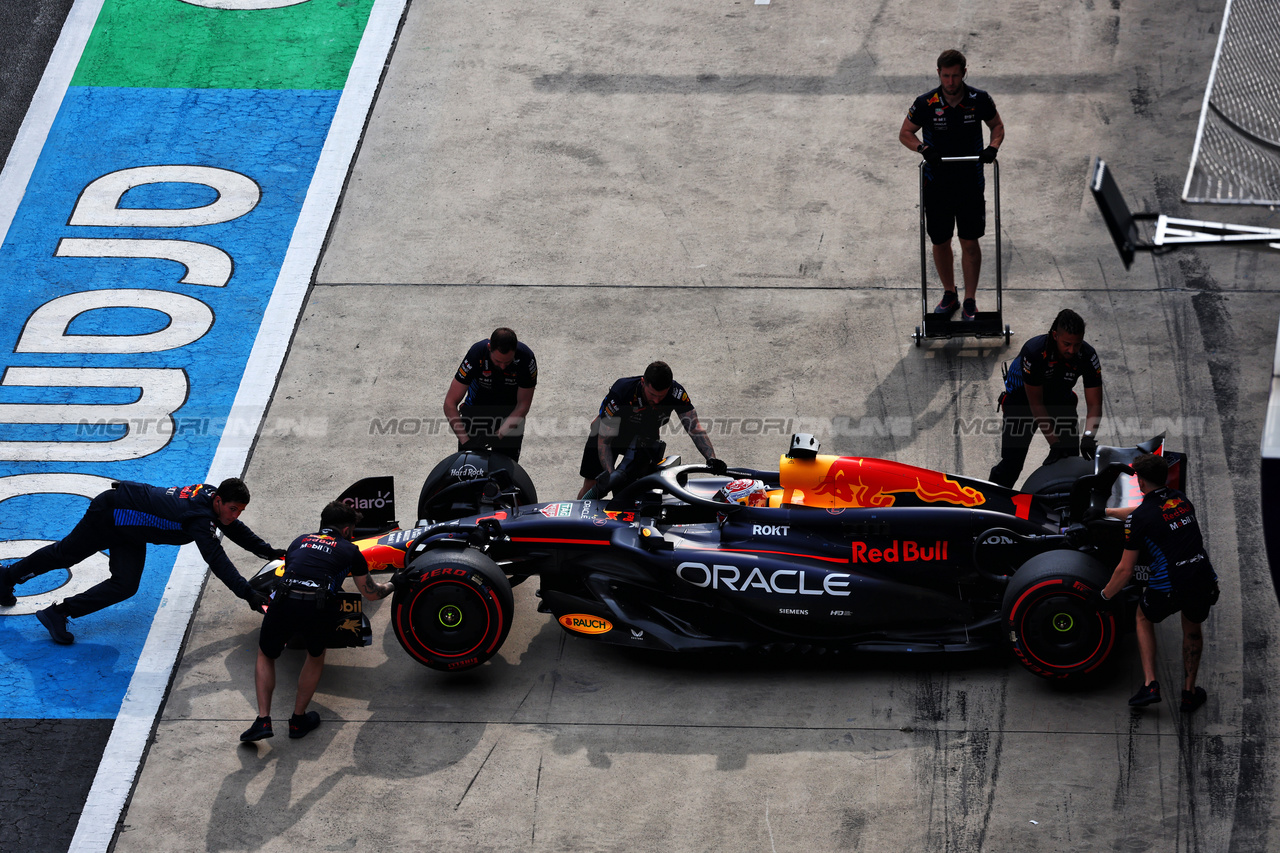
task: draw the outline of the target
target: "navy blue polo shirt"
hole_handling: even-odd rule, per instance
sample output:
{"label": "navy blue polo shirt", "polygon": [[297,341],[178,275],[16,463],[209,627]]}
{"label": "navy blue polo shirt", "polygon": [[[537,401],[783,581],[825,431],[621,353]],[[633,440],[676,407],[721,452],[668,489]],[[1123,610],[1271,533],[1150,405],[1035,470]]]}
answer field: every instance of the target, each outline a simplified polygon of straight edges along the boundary
{"label": "navy blue polo shirt", "polygon": [[517,405],[517,388],[535,388],[537,381],[537,367],[534,355],[530,348],[523,343],[517,343],[514,360],[506,370],[501,369],[490,359],[489,340],[485,339],[474,344],[468,351],[458,368],[454,379],[468,388],[461,405],[471,408],[478,407],[489,407],[513,409]]}
{"label": "navy blue polo shirt", "polygon": [[655,405],[650,405],[644,396],[641,384],[642,376],[620,378],[615,382],[602,402],[599,412],[600,420],[615,419],[619,422],[619,432],[617,437],[611,440],[611,444],[616,447],[628,445],[634,436],[657,440],[661,426],[668,422],[673,411],[681,416],[695,409],[686,391],[680,383],[673,381],[665,397]]}
{"label": "navy blue polo shirt", "polygon": [[1138,507],[1125,520],[1125,549],[1139,551],[1139,562],[1145,562],[1149,569],[1149,588],[1168,594],[1176,590],[1207,588],[1216,577],[1204,547],[1193,504],[1179,491],[1165,487],[1147,493]]}
{"label": "navy blue polo shirt", "polygon": [[1008,371],[1005,388],[1006,393],[1025,402],[1025,385],[1042,387],[1045,401],[1061,400],[1069,397],[1077,381],[1083,379],[1083,388],[1096,388],[1102,385],[1100,362],[1094,347],[1083,341],[1075,356],[1069,359],[1059,353],[1048,333],[1030,339],[1023,346],[1017,358]]}
{"label": "navy blue polo shirt", "polygon": [[323,529],[317,533],[300,536],[289,546],[285,560],[286,571],[282,581],[288,586],[302,591],[323,589],[334,593],[340,589],[345,578],[349,574],[355,578],[369,573],[366,559],[358,546],[329,529]]}
{"label": "navy blue polo shirt", "polygon": [[[964,84],[961,102],[953,107],[947,103],[940,87],[917,97],[908,111],[907,119],[923,130],[923,144],[935,149],[944,157],[971,156],[980,154],[984,148],[983,124],[993,119],[998,114],[994,102],[989,93]],[[979,164],[954,164],[937,170],[940,178],[945,179],[949,176],[983,174]],[[925,178],[931,180],[935,177],[931,166],[925,165]]]}

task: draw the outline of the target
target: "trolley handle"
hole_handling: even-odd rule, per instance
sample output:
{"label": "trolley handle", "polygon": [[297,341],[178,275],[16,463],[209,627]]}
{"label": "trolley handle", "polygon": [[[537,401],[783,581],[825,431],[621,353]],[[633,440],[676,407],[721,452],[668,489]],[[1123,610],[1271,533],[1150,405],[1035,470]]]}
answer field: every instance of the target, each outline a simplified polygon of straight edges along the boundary
{"label": "trolley handle", "polygon": [[942,157],[940,162],[979,162],[981,159],[980,155],[970,155],[966,156]]}

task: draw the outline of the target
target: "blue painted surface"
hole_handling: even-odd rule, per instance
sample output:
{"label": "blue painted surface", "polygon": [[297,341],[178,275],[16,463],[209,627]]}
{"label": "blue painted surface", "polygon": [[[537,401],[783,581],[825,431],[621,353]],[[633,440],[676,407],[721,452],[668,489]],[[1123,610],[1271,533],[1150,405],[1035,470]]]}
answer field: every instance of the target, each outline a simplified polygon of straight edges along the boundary
{"label": "blue painted surface", "polygon": [[[340,94],[335,91],[179,90],[174,89],[70,88],[0,253],[0,305],[0,356],[3,366],[177,368],[187,371],[189,399],[173,416],[178,426],[163,449],[139,460],[100,463],[0,461],[0,475],[70,472],[172,485],[203,481],[218,445],[254,339],[277,278]],[[70,647],[54,646],[33,615],[0,617],[0,718],[114,718],[130,680],[177,553],[174,547],[150,546],[141,589],[132,599],[70,623],[78,641]],[[214,326],[198,341],[177,349],[141,354],[45,354],[13,352],[26,320],[40,305],[69,292],[126,287],[180,293],[203,301],[214,311]],[[254,211],[227,223],[189,228],[124,228],[78,227],[66,224],[81,191],[94,179],[120,169],[166,164],[208,165],[239,172],[258,182],[263,196]],[[167,260],[56,258],[54,250],[63,237],[177,239],[212,244],[232,255],[235,273],[224,288],[179,284],[183,268]],[[82,515],[86,498],[27,494],[0,502],[0,541],[61,539]],[[157,329],[156,313],[141,309],[105,309],[81,316],[68,329],[73,334],[138,334]],[[107,389],[0,389],[0,403],[123,402],[134,392]],[[121,207],[182,207],[206,204],[213,198],[207,189],[167,183],[126,192]],[[71,427],[8,425],[0,440],[114,438],[108,430],[91,437]],[[62,577],[62,572],[16,589],[23,596],[47,590]]]}

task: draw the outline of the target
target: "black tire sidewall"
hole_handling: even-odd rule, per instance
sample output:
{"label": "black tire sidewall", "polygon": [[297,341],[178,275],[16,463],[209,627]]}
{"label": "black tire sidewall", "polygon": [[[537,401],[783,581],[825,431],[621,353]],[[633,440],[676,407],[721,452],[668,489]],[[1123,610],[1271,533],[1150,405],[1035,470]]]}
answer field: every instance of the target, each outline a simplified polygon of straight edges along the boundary
{"label": "black tire sidewall", "polygon": [[[1112,656],[1118,646],[1120,633],[1116,611],[1097,609],[1093,598],[1105,585],[1111,574],[1096,559],[1077,551],[1061,550],[1040,554],[1027,561],[1013,576],[1005,592],[1002,615],[1015,658],[1031,673],[1047,679],[1077,679],[1095,672]],[[1038,620],[1051,613],[1056,614],[1073,627],[1076,619],[1084,620],[1078,635],[1081,639],[1079,654],[1074,648],[1054,654],[1051,645],[1041,638],[1050,628]]]}
{"label": "black tire sidewall", "polygon": [[[455,672],[468,670],[482,665],[499,651],[510,630],[514,609],[510,583],[498,566],[487,556],[471,549],[434,550],[413,560],[406,571],[405,582],[399,585],[393,598],[391,618],[393,631],[401,645],[412,658],[432,669]],[[442,638],[431,636],[436,626],[429,620],[440,617],[445,606],[452,606],[460,615],[464,609],[468,615],[465,628]]]}
{"label": "black tire sidewall", "polygon": [[1077,456],[1063,459],[1050,465],[1040,467],[1031,473],[1022,484],[1021,491],[1032,494],[1052,494],[1068,492],[1075,481],[1094,472],[1094,462]]}
{"label": "black tire sidewall", "polygon": [[[426,477],[421,488],[417,508],[417,517],[421,519],[428,517],[427,509],[435,496],[443,489],[452,484],[450,472],[456,467],[467,463],[479,465],[483,464],[486,473],[501,469],[510,473],[520,504],[524,505],[537,502],[537,494],[531,478],[518,463],[499,453],[487,451],[459,451],[440,461]],[[432,518],[437,521],[466,516],[480,511],[478,499],[471,513],[451,513],[446,517]]]}

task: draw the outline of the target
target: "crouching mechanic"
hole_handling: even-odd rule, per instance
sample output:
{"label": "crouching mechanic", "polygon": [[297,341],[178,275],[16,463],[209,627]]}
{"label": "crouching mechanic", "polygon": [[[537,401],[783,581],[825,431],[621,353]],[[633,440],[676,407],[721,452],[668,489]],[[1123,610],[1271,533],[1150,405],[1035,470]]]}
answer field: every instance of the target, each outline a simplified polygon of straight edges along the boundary
{"label": "crouching mechanic", "polygon": [[625,454],[633,442],[654,443],[659,440],[660,431],[674,412],[714,475],[723,475],[727,469],[726,462],[717,458],[711,442],[684,387],[674,380],[671,368],[664,361],[654,361],[648,365],[643,375],[620,378],[612,385],[592,422],[580,465],[580,475],[585,479],[577,498],[581,499],[593,490],[598,498],[612,491],[616,460]]}
{"label": "crouching mechanic", "polygon": [[267,599],[252,589],[226,555],[216,535],[220,530],[233,542],[262,559],[278,559],[286,552],[273,548],[238,520],[251,498],[246,485],[239,478],[227,478],[216,489],[207,483],[166,488],[121,480],[92,499],[84,516],[64,539],[41,548],[0,572],[0,606],[11,607],[17,604],[13,586],[57,569],[68,569],[100,551],[109,551],[110,578],[35,614],[57,644],[71,644],[75,639],[66,626],[67,618],[79,618],[128,599],[137,592],[144,567],[147,544],[181,545],[194,542],[214,574],[236,595],[260,612]]}
{"label": "crouching mechanic", "polygon": [[1154,624],[1181,610],[1184,682],[1181,697],[1181,710],[1188,713],[1202,706],[1208,697],[1204,688],[1195,686],[1203,645],[1202,625],[1219,596],[1217,578],[1205,549],[1193,506],[1183,493],[1167,487],[1168,465],[1163,457],[1149,454],[1140,457],[1132,464],[1144,500],[1136,507],[1108,508],[1107,516],[1125,519],[1125,547],[1120,561],[1101,595],[1104,602],[1114,598],[1129,581],[1140,558],[1145,560],[1150,574],[1136,613],[1136,630],[1145,684],[1128,703],[1136,708],[1162,701],[1156,677],[1156,642]]}
{"label": "crouching mechanic", "polygon": [[308,656],[299,675],[293,713],[289,723],[289,738],[302,738],[320,724],[319,713],[306,710],[317,687],[324,665],[327,637],[337,621],[336,594],[349,572],[365,599],[378,600],[390,595],[395,588],[390,584],[378,584],[370,578],[367,563],[361,551],[351,540],[361,516],[353,507],[334,501],[322,510],[319,532],[300,536],[289,547],[285,556],[286,570],[273,596],[261,629],[255,675],[258,716],[254,724],[239,737],[243,743],[272,737],[271,703],[276,681],[275,662],[292,636],[301,634],[306,644]]}
{"label": "crouching mechanic", "polygon": [[[1074,310],[1063,309],[1056,317],[1048,333],[1028,340],[1009,369],[999,405],[1003,412],[1001,459],[991,470],[988,479],[993,483],[1012,488],[1020,474],[1035,433],[1042,431],[1050,451],[1042,464],[1049,465],[1065,458],[1082,455],[1092,459],[1097,449],[1096,433],[1102,417],[1103,398],[1101,366],[1095,349],[1084,340],[1085,322]],[[1086,410],[1083,435],[1079,430],[1077,415],[1078,398],[1073,389],[1078,380],[1083,380]]]}

